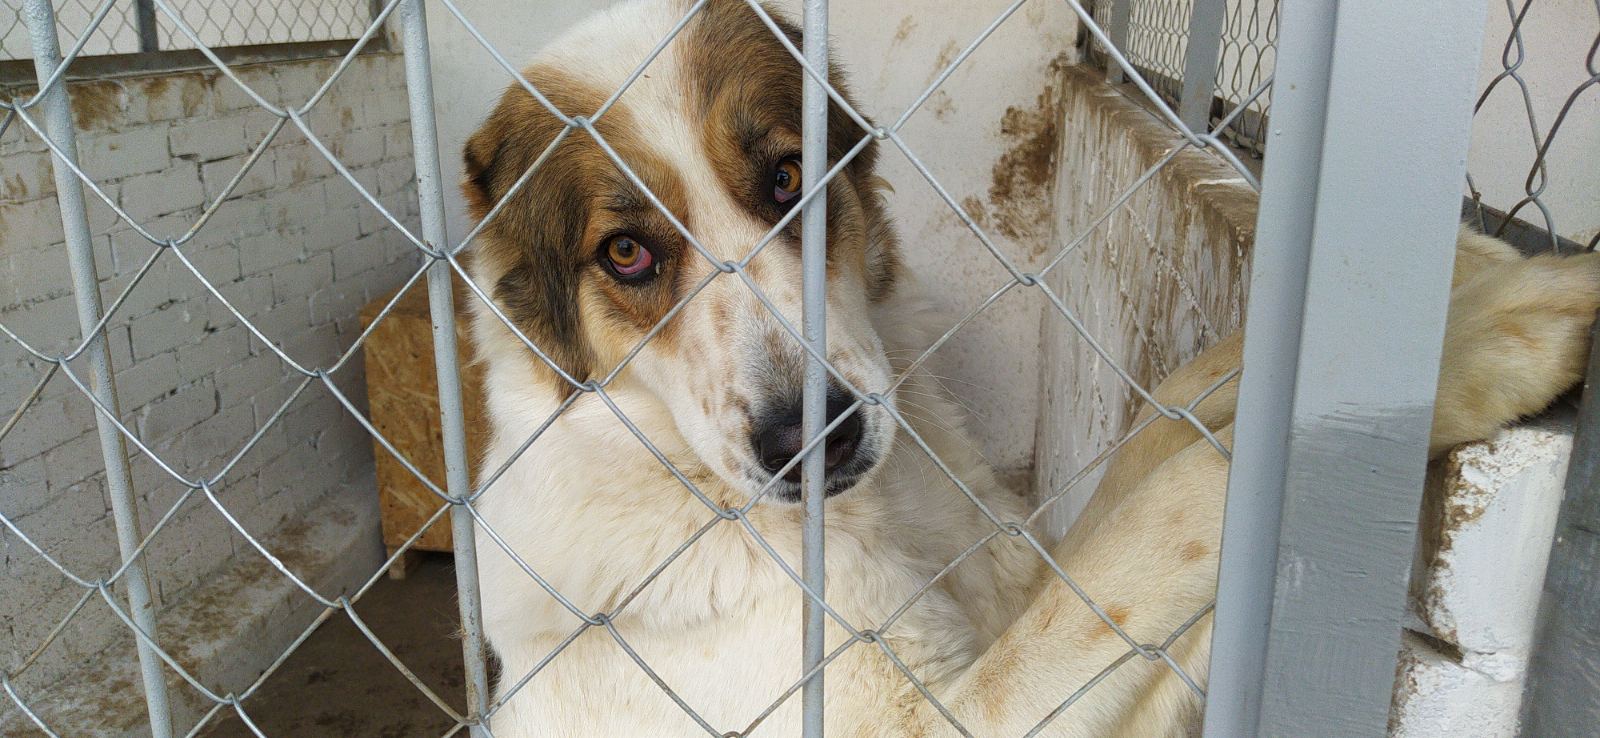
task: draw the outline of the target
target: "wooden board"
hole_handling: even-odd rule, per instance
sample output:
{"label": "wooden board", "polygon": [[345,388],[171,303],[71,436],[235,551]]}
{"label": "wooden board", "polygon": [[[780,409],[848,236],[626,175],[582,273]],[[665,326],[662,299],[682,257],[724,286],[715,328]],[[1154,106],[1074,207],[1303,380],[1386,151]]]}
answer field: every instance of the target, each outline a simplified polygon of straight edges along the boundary
{"label": "wooden board", "polygon": [[[383,436],[422,473],[442,489],[446,484],[438,392],[426,282],[418,282],[405,294],[364,343],[365,368],[371,421]],[[383,542],[392,551],[409,539],[444,503],[396,459],[388,450],[374,440],[376,475],[380,499]],[[474,480],[476,455],[486,441],[487,424],[484,416],[481,368],[471,362],[467,306],[474,297],[456,282],[457,338],[469,458]],[[412,547],[418,550],[451,551],[451,530],[447,512]],[[394,295],[389,293],[365,306],[359,316],[365,329]]]}

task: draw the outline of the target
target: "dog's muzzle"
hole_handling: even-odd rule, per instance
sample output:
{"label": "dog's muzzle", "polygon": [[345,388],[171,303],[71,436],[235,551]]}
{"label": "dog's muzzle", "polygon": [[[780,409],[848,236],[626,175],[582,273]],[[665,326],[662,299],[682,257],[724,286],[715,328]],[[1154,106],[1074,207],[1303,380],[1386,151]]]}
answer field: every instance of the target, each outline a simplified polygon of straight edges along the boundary
{"label": "dog's muzzle", "polygon": [[[772,474],[782,471],[806,445],[802,427],[802,406],[799,398],[791,398],[766,409],[758,415],[751,434],[752,448],[763,469]],[[848,490],[872,463],[863,452],[863,439],[866,427],[862,408],[838,423],[828,435],[825,444],[826,491],[829,496]],[[833,424],[853,403],[849,394],[835,383],[830,382],[827,404],[828,424]],[[776,496],[791,501],[798,499],[802,463],[795,463],[775,485]]]}

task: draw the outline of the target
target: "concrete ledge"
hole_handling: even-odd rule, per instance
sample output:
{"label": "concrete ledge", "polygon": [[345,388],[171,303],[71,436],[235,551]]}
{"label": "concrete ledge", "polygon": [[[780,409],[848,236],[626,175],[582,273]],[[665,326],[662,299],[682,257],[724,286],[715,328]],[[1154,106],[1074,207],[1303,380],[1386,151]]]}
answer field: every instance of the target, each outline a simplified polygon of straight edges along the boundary
{"label": "concrete ledge", "polygon": [[[159,616],[160,642],[196,679],[218,694],[244,690],[323,609],[257,553],[248,551],[185,594]],[[262,536],[260,542],[318,593],[331,598],[352,592],[383,565],[383,553],[378,534],[377,508],[370,488],[345,487],[316,502],[305,513]],[[53,685],[29,684],[25,677],[16,688],[52,729],[64,736],[136,736],[149,734],[132,635],[121,637],[112,646]],[[184,733],[213,705],[169,669],[168,676],[175,726]],[[41,734],[7,699],[0,707],[0,735],[9,738]],[[87,607],[107,607],[97,598]],[[182,535],[182,529],[170,529],[163,534]],[[187,504],[207,505],[202,497]]]}

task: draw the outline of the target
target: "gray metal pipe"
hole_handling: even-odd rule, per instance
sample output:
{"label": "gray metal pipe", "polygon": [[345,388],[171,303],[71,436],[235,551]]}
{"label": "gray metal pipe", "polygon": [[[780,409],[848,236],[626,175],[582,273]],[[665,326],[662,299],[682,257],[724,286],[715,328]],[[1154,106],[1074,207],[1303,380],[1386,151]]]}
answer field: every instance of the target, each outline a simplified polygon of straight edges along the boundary
{"label": "gray metal pipe", "polygon": [[[807,203],[802,214],[803,331],[813,350],[806,366],[803,405],[803,435],[809,442],[827,426],[828,372],[819,357],[826,357],[826,282],[827,198],[824,192]],[[815,444],[802,463],[802,496],[804,511],[802,538],[802,577],[818,598],[824,596],[826,579],[824,518],[826,442]],[[828,97],[822,82],[805,74],[803,93],[802,180],[806,188],[822,180],[828,169]],[[805,59],[818,75],[828,75],[828,0],[805,0],[803,22]],[[822,663],[825,653],[825,611],[807,595],[803,607],[803,674]],[[806,738],[821,738],[824,734],[824,671],[819,669],[804,685],[802,693],[802,735]]]}
{"label": "gray metal pipe", "polygon": [[[400,12],[414,156],[423,238],[429,248],[442,253],[447,249],[444,203],[424,0],[404,0]],[[456,323],[452,289],[452,272],[448,262],[437,258],[427,272],[434,356],[439,395],[446,474],[446,491],[452,499],[462,500],[471,493],[456,338]],[[487,710],[488,684],[473,518],[462,502],[457,502],[450,513],[466,678],[468,719],[482,721]],[[480,724],[472,725],[473,738],[485,738],[488,734]]]}
{"label": "gray metal pipe", "polygon": [[[69,262],[80,329],[87,346],[84,352],[93,396],[110,414],[121,415],[103,329],[98,330],[103,312],[82,184],[69,168],[54,162],[53,171]],[[158,637],[154,607],[144,566],[136,559],[142,535],[124,440],[111,419],[97,412],[96,422],[120,556],[125,567],[122,580],[131,619],[151,640]],[[32,40],[35,73],[41,87],[39,95],[45,129],[62,156],[76,165],[78,153],[72,111],[63,80],[49,83],[62,62],[55,17],[49,0],[27,0],[21,10]],[[135,638],[152,737],[167,738],[172,735],[171,716],[162,663],[153,646]]]}

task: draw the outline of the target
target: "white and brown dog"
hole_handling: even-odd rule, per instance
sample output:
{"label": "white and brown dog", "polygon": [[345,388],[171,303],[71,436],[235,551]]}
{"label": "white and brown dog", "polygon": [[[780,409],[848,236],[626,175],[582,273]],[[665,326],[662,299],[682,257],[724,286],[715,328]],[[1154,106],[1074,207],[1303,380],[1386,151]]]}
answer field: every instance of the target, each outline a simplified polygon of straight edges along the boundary
{"label": "white and brown dog", "polygon": [[[496,736],[677,736],[704,732],[601,626],[567,639],[582,622],[524,571],[524,563],[582,612],[615,614],[609,625],[710,727],[780,736],[798,735],[798,698],[762,714],[796,682],[800,668],[801,591],[741,524],[723,520],[677,554],[715,516],[592,393],[580,396],[480,499],[482,517],[517,557],[478,532],[486,634],[502,666],[497,692],[512,695],[490,723]],[[569,134],[515,194],[511,187],[563,129],[561,123],[521,87],[512,86],[466,148],[466,194],[476,218],[509,196],[476,245],[471,270],[514,325],[579,381],[607,376],[713,268],[585,134]],[[741,0],[713,0],[595,126],[618,155],[716,259],[741,260],[804,192],[799,164],[801,71],[779,42]],[[800,449],[799,408],[805,353],[738,277],[723,275],[669,319],[607,387],[610,398],[694,485],[719,506],[740,506],[770,482],[773,488],[747,519],[792,568],[800,561],[797,471],[773,481]],[[928,590],[879,636],[973,735],[1020,735],[1129,647],[1015,538],[999,536]],[[1186,423],[1159,419],[1120,451],[1083,516],[1052,554],[1115,622],[1140,642],[1161,642],[1213,597],[1227,462]],[[1538,410],[1579,378],[1600,293],[1600,256],[1523,258],[1499,241],[1462,233],[1433,436],[1435,453]],[[863,406],[827,439],[827,602],[857,627],[877,627],[993,527],[879,406]],[[828,357],[842,376],[862,392],[886,392],[934,334],[908,281],[868,148],[828,186]],[[686,12],[687,0],[640,0],[598,14],[549,46],[526,71],[526,77],[568,115],[591,115]],[[480,467],[486,475],[503,466],[574,390],[481,305],[473,321],[477,356],[486,366],[492,437]],[[955,732],[877,645],[856,643],[826,669],[827,726],[831,736],[912,736]],[[1050,724],[1051,736],[1182,735],[1195,725],[1201,702],[1164,664],[1137,659],[1121,667]],[[940,459],[1006,521],[1026,515],[1026,501],[1002,488],[960,429],[959,414],[932,378],[914,372],[889,397]],[[793,324],[801,312],[797,219],[749,265],[749,277]],[[1156,394],[1163,403],[1185,404],[1239,365],[1238,337],[1216,346],[1166,379]],[[1205,678],[1210,631],[1208,616],[1170,648],[1187,673]],[[1230,382],[1197,406],[1196,416],[1229,444],[1236,386]],[[832,114],[830,155],[836,162],[860,134],[836,107]],[[676,560],[629,600],[646,575],[677,553]],[[830,415],[850,405],[850,394],[836,386]],[[829,650],[847,636],[830,623]]]}

